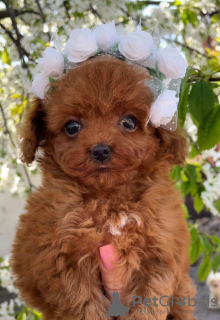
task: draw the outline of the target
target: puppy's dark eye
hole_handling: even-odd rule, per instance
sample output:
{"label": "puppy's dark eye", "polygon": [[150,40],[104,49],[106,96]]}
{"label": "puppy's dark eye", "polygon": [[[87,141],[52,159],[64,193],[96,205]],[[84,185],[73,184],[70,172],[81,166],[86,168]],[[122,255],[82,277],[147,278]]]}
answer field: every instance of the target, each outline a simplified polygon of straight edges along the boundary
{"label": "puppy's dark eye", "polygon": [[73,121],[68,121],[65,125],[65,130],[67,134],[72,136],[73,135],[77,133],[81,130],[82,126],[79,122],[75,121],[71,120]]}
{"label": "puppy's dark eye", "polygon": [[124,129],[129,130],[133,130],[137,127],[138,123],[138,121],[136,117],[131,115],[127,115],[129,116],[125,116],[120,122],[120,124]]}

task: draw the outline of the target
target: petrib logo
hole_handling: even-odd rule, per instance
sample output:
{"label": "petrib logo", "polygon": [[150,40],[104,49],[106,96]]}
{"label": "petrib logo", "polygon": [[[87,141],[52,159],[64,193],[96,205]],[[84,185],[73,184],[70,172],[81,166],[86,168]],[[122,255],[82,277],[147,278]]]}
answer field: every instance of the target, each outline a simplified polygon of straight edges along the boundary
{"label": "petrib logo", "polygon": [[[108,318],[108,316],[123,316],[127,313],[129,312],[130,308],[122,304],[119,298],[119,293],[116,291],[111,292],[113,293],[107,293],[103,298],[98,301],[101,301],[103,304],[103,313],[102,317],[104,318]],[[110,300],[104,299],[109,295],[113,296],[112,297],[112,302],[111,304]]]}
{"label": "petrib logo", "polygon": [[[198,299],[192,298],[188,295],[187,297],[177,296],[178,297],[170,296],[172,297],[164,296],[158,298],[154,296],[152,299],[148,298],[143,299],[142,297],[138,296],[133,296],[133,301],[132,306],[134,307],[137,305],[141,304],[146,307],[153,307],[157,308],[159,305],[164,307],[173,306],[178,305],[176,306],[182,307],[186,306],[193,307],[197,305],[202,306],[207,302],[209,306],[213,307],[217,307],[217,299],[213,298],[211,299],[208,297],[204,299]],[[103,311],[102,318],[108,318],[114,316],[123,316],[127,314],[130,309],[128,306],[124,306],[120,300],[118,291],[114,291],[107,294],[101,299],[99,300],[103,305]],[[143,308],[143,310],[138,309],[135,311],[139,314],[148,314],[152,312],[155,313],[159,312],[156,309],[152,310],[147,310],[147,308]],[[190,313],[193,311],[187,310],[178,310],[178,313]],[[165,308],[164,311],[160,311],[160,314],[169,313]],[[110,294],[112,298],[112,302],[107,298]]]}

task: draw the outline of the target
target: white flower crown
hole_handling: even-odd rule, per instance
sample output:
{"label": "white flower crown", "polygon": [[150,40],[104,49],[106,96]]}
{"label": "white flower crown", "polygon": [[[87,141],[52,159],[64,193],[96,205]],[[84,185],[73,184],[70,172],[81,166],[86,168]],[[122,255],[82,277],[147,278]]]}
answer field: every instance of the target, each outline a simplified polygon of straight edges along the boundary
{"label": "white flower crown", "polygon": [[93,31],[87,28],[81,29],[75,29],[71,31],[70,36],[62,53],[57,34],[55,37],[55,49],[51,47],[47,47],[43,53],[43,57],[38,60],[38,66],[41,72],[34,77],[32,84],[32,92],[43,100],[46,93],[46,88],[50,82],[59,78],[63,73],[65,69],[72,69],[84,61],[100,54],[110,54],[129,63],[135,63],[146,68],[151,75],[151,79],[146,81],[146,84],[152,88],[154,92],[155,100],[152,106],[149,118],[146,124],[150,121],[153,126],[157,127],[161,126],[169,130],[176,130],[177,124],[177,110],[181,80],[185,75],[187,64],[184,58],[175,46],[164,46],[164,41],[154,33],[154,29],[149,32],[141,31],[140,25],[135,32],[121,35],[117,32],[114,21],[110,23],[102,24],[96,27]]}

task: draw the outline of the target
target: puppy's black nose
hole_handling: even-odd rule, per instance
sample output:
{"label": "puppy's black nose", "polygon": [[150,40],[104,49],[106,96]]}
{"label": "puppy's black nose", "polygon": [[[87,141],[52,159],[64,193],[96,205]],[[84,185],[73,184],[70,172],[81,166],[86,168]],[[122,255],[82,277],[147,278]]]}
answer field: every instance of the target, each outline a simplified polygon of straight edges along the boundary
{"label": "puppy's black nose", "polygon": [[95,146],[94,146],[92,150],[91,149],[91,154],[92,158],[98,161],[103,162],[105,160],[106,160],[110,159],[111,153],[111,147],[107,145],[99,144]]}

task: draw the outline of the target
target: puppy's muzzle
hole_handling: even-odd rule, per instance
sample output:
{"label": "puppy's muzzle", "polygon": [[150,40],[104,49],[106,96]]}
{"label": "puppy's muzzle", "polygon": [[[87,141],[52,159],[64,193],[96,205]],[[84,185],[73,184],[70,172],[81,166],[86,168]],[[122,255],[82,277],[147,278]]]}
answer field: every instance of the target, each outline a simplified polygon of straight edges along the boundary
{"label": "puppy's muzzle", "polygon": [[112,150],[111,152],[111,147],[109,145],[97,144],[99,145],[95,145],[91,151],[91,155],[92,159],[93,159],[100,162],[104,162],[105,160],[109,160],[111,156]]}

